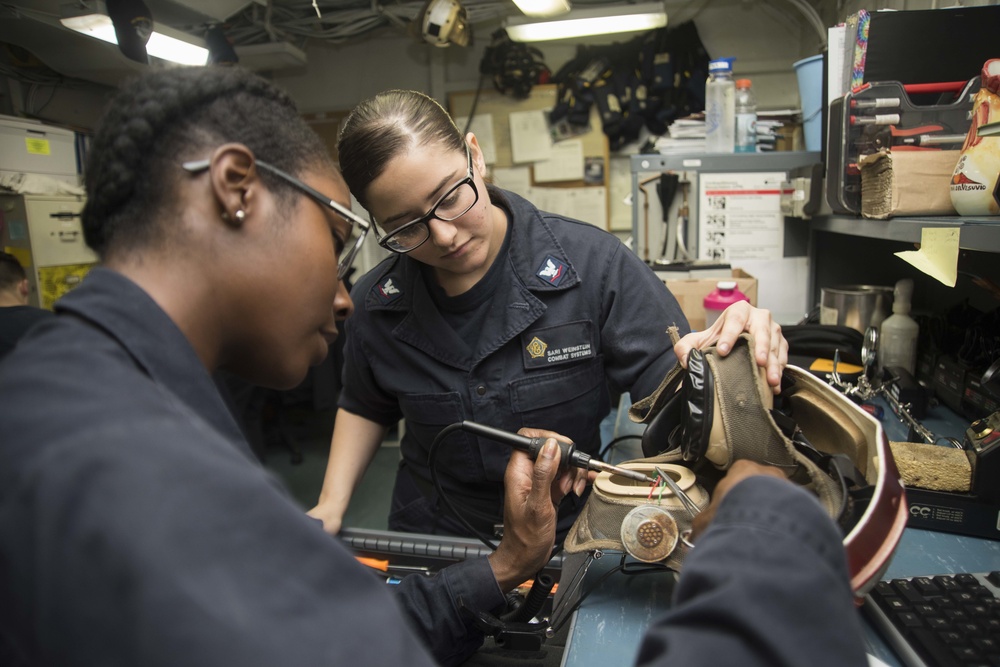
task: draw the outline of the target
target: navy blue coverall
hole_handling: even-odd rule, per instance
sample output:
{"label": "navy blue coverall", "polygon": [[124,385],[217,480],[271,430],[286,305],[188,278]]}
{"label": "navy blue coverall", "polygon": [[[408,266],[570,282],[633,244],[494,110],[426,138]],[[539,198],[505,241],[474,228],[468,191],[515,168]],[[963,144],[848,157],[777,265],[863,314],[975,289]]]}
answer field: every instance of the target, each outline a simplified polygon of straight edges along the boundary
{"label": "navy blue coverall", "polygon": [[[352,291],[356,312],[346,325],[345,370],[340,407],[379,424],[390,425],[405,418],[401,468],[396,480],[389,523],[391,529],[414,532],[464,534],[468,532],[438,505],[427,458],[434,438],[444,427],[465,419],[513,432],[523,427],[546,428],[571,438],[582,451],[596,455],[600,447],[600,421],[610,412],[610,390],[643,397],[651,393],[676,361],[666,329],[675,323],[683,336],[689,326],[676,300],[653,272],[614,236],[589,224],[542,211],[516,194],[491,189],[491,199],[508,213],[509,251],[497,258],[500,272],[476,348],[470,353],[434,302],[418,262],[404,255],[391,256],[359,280]],[[443,440],[436,454],[436,467],[446,493],[485,530],[502,519],[503,477],[510,451],[505,446],[460,431]],[[565,534],[584,501],[570,495],[561,509],[560,534]]]}
{"label": "navy blue coverall", "polygon": [[259,464],[203,364],[178,327],[140,287],[116,272],[95,268],[82,285],[56,303],[57,316],[36,327],[0,365],[0,666],[26,665],[333,665],[378,650],[378,664],[417,665],[460,661],[483,642],[459,604],[486,612],[505,602],[486,558],[464,561],[433,578],[411,577],[390,588],[357,563],[350,551],[324,531]]}

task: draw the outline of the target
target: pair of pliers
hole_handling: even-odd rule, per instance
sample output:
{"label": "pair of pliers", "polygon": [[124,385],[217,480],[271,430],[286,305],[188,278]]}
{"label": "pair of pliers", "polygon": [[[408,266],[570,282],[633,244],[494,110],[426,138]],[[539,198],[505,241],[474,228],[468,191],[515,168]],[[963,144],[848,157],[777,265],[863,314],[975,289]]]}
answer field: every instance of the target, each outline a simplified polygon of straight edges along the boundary
{"label": "pair of pliers", "polygon": [[894,125],[881,126],[874,130],[868,139],[875,152],[883,148],[894,151],[933,150],[938,150],[942,147],[960,145],[964,142],[966,134],[944,134],[945,128],[938,124],[934,124],[910,128],[900,128]]}

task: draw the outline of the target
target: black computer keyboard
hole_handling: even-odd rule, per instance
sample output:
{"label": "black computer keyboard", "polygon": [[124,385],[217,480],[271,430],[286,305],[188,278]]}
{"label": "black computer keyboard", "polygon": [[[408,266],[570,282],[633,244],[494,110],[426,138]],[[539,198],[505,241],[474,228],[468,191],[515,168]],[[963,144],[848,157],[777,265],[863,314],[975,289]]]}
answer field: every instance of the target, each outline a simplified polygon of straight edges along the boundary
{"label": "black computer keyboard", "polygon": [[959,574],[915,577],[880,581],[869,595],[864,606],[865,612],[902,661],[908,667],[970,667],[979,665],[1000,667],[1000,570],[983,574]]}

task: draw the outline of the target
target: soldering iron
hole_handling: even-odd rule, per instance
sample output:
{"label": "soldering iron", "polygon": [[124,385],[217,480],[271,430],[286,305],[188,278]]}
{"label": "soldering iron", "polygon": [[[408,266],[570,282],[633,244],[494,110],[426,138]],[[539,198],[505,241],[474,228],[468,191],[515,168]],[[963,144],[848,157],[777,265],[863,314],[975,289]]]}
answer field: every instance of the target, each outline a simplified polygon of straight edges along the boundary
{"label": "soldering iron", "polygon": [[[587,470],[602,471],[621,476],[641,482],[654,483],[654,479],[641,472],[616,466],[594,459],[589,455],[576,449],[575,444],[556,440],[560,450],[560,470],[566,470],[570,465]],[[532,460],[536,459],[547,438],[539,437],[527,437],[469,421],[463,421],[461,425],[462,429],[492,440],[509,445],[514,448],[527,453]]]}

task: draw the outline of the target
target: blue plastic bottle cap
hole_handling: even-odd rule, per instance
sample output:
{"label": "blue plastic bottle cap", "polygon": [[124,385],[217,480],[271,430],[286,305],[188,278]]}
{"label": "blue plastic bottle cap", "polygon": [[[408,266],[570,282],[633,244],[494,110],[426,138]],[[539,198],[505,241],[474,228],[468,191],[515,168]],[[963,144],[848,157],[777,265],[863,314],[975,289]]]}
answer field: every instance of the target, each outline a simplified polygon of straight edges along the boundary
{"label": "blue plastic bottle cap", "polygon": [[723,58],[719,59],[713,60],[709,62],[709,72],[721,72],[732,71],[732,65],[735,58]]}

